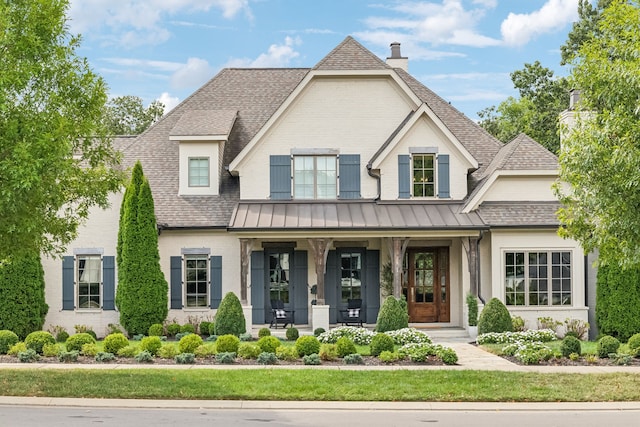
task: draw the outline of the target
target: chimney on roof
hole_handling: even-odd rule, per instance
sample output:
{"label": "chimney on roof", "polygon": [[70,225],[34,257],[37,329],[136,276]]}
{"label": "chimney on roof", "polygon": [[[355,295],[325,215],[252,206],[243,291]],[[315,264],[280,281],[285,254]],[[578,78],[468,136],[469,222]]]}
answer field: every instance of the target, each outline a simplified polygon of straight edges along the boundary
{"label": "chimney on roof", "polygon": [[576,110],[578,106],[580,99],[581,95],[581,91],[577,89],[572,89],[570,92],[570,101],[569,110]]}
{"label": "chimney on roof", "polygon": [[390,44],[391,50],[391,56],[386,58],[386,64],[394,68],[400,68],[408,72],[408,57],[401,57],[400,46],[400,42],[394,42]]}

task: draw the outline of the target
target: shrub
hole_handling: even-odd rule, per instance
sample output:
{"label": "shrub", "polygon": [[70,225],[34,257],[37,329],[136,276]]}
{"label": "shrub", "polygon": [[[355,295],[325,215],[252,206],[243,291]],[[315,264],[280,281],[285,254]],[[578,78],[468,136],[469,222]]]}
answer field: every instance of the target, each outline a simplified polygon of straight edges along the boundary
{"label": "shrub", "polygon": [[298,359],[298,354],[296,349],[295,346],[279,346],[276,350],[276,356],[277,356],[279,360],[293,361]]}
{"label": "shrub", "polygon": [[569,357],[569,355],[573,353],[581,355],[581,343],[579,339],[573,336],[565,336],[561,343],[560,350],[563,357]]}
{"label": "shrub", "polygon": [[466,302],[468,309],[468,326],[477,326],[478,318],[478,302],[476,297],[470,293],[466,297]]}
{"label": "shrub", "polygon": [[589,328],[590,327],[589,323],[578,319],[572,319],[568,318],[564,320],[565,330],[565,335],[572,335],[581,340],[586,338],[588,334]]}
{"label": "shrub", "polygon": [[551,317],[539,317],[537,320],[538,325],[538,329],[548,329],[552,330],[557,333],[557,329],[563,323]]}
{"label": "shrub", "polygon": [[319,355],[315,353],[303,356],[303,361],[304,365],[320,365],[321,361]]}
{"label": "shrub", "polygon": [[394,351],[394,339],[388,335],[384,333],[378,333],[372,338],[370,346],[370,352],[372,356],[379,356],[382,351]]}
{"label": "shrub", "polygon": [[230,334],[237,336],[246,332],[246,323],[241,304],[237,296],[232,292],[228,292],[221,302],[216,314],[215,323],[215,334],[219,336]]}
{"label": "shrub", "polygon": [[60,343],[65,343],[66,341],[69,337],[70,336],[68,332],[63,330],[58,332],[55,337],[56,341]]}
{"label": "shrub", "polygon": [[634,354],[640,349],[640,333],[635,334],[629,338],[628,343],[629,350]]}
{"label": "shrub", "polygon": [[144,350],[136,354],[134,358],[137,363],[152,363],[154,359],[154,357],[152,353],[146,350]]}
{"label": "shrub", "polygon": [[295,345],[296,350],[299,356],[303,357],[309,355],[318,353],[320,348],[320,343],[315,336],[301,336],[296,340]]}
{"label": "shrub", "polygon": [[352,354],[345,355],[343,360],[345,364],[354,365],[360,365],[365,364],[361,355],[356,353],[352,353]]}
{"label": "shrub", "polygon": [[75,350],[77,351],[81,351],[84,344],[95,344],[96,340],[88,333],[84,332],[85,333],[78,333],[71,336],[69,338],[66,342],[66,347],[67,351],[71,351]]}
{"label": "shrub", "polygon": [[124,334],[120,333],[113,333],[104,338],[103,345],[104,351],[110,353],[117,354],[120,349],[125,347],[129,345],[129,341]]}
{"label": "shrub", "polygon": [[598,340],[597,345],[597,353],[599,358],[608,358],[610,354],[616,354],[620,344],[618,339],[609,335],[605,335]]}
{"label": "shrub", "polygon": [[256,359],[263,350],[256,344],[251,343],[247,342],[243,342],[239,345],[237,355],[244,359]]}
{"label": "shrub", "polygon": [[202,321],[199,325],[199,330],[201,335],[210,335],[210,332],[211,322],[207,321]]}
{"label": "shrub", "polygon": [[34,349],[28,348],[27,350],[19,352],[17,355],[18,359],[21,363],[30,363],[35,362],[39,360],[39,356],[38,354]]}
{"label": "shrub", "polygon": [[72,351],[63,351],[58,354],[58,360],[63,363],[73,363],[78,361],[79,353],[78,351],[74,350]]}
{"label": "shrub", "polygon": [[45,344],[42,351],[42,355],[46,357],[56,357],[62,350],[62,348],[57,344]]}
{"label": "shrub", "polygon": [[257,341],[257,345],[260,347],[263,352],[275,353],[276,348],[281,345],[280,341],[277,337],[273,336],[264,336]]}
{"label": "shrub", "polygon": [[271,332],[269,328],[264,327],[260,329],[258,333],[258,337],[261,338],[267,336],[271,336]]}
{"label": "shrub", "polygon": [[414,328],[405,328],[397,330],[385,332],[394,340],[395,344],[400,346],[411,343],[431,343],[431,340],[427,334]]}
{"label": "shrub", "polygon": [[180,328],[180,333],[188,333],[195,334],[196,330],[196,329],[193,324],[188,323],[183,325]]}
{"label": "shrub", "polygon": [[236,354],[235,352],[221,352],[223,353],[218,353],[216,356],[216,360],[218,363],[225,364],[232,364],[235,362]]}
{"label": "shrub", "polygon": [[140,343],[140,349],[143,351],[147,351],[153,356],[157,355],[158,351],[162,347],[162,342],[159,336],[150,336],[142,339]]}
{"label": "shrub", "polygon": [[20,341],[18,336],[13,331],[7,330],[0,330],[0,354],[6,354],[11,347]]}
{"label": "shrub", "polygon": [[175,339],[178,341],[180,341],[183,337],[193,334],[190,332],[179,332],[175,335]]}
{"label": "shrub", "polygon": [[409,343],[411,344],[406,344],[399,348],[398,353],[400,357],[404,359],[407,358],[413,362],[419,363],[426,362],[430,356],[437,356],[437,348],[435,345],[427,343]]}
{"label": "shrub", "polygon": [[548,329],[544,329],[542,330],[529,330],[522,332],[516,332],[490,333],[479,335],[476,341],[479,345],[490,344],[506,344],[524,341],[525,342],[531,342],[535,341],[540,342],[549,342],[557,339],[555,332]]}
{"label": "shrub", "polygon": [[399,360],[399,356],[397,352],[388,351],[384,351],[380,353],[379,357],[380,361],[381,361],[385,363],[393,363]]}
{"label": "shrub", "polygon": [[338,358],[338,353],[336,344],[323,343],[320,347],[319,354],[320,359],[327,361],[332,361]]}
{"label": "shrub", "polygon": [[640,284],[640,267],[636,266],[625,268],[613,261],[609,261],[608,265],[600,265],[598,269],[596,291],[596,323],[600,333],[616,337],[621,341],[626,341],[634,334],[640,331]]}
{"label": "shrub", "polygon": [[252,337],[250,333],[241,333],[239,337],[240,341],[251,341],[252,339]]}
{"label": "shrub", "polygon": [[513,352],[513,356],[517,358],[522,363],[526,365],[538,364],[542,361],[548,360],[553,357],[553,353],[551,349],[545,345],[539,342],[525,342],[527,343],[510,344],[516,347],[515,351]]}
{"label": "shrub", "polygon": [[229,352],[237,353],[239,347],[240,341],[238,337],[232,334],[228,334],[217,337],[219,338],[216,341],[216,346],[219,353]]}
{"label": "shrub", "polygon": [[483,334],[491,332],[513,332],[513,326],[511,317],[505,305],[498,298],[492,298],[483,309],[480,315],[478,325],[478,334]]}
{"label": "shrub", "polygon": [[93,357],[97,354],[99,350],[97,344],[93,343],[86,343],[88,344],[84,344],[81,348],[81,352],[84,356]]}
{"label": "shrub", "polygon": [[[331,331],[322,333],[318,336],[318,340],[323,343],[336,343],[339,338],[344,336],[350,338],[356,345],[369,345],[373,336],[377,333],[367,330],[366,328],[362,328],[350,326],[343,326],[329,330]],[[388,335],[392,335],[390,331]]]}
{"label": "shrub", "polygon": [[199,335],[193,334],[188,334],[180,339],[178,345],[178,349],[180,353],[194,353],[197,347],[203,344],[203,340]]}
{"label": "shrub", "polygon": [[340,337],[336,343],[336,347],[337,351],[339,357],[344,357],[350,354],[357,353],[356,347],[352,340],[346,337]]}
{"label": "shrub", "polygon": [[516,332],[522,332],[526,330],[526,323],[525,321],[522,317],[518,316],[512,316],[511,321],[512,321],[513,331]]}
{"label": "shrub", "polygon": [[195,354],[191,353],[182,353],[175,356],[175,360],[177,364],[191,364],[195,363]]}
{"label": "shrub", "polygon": [[148,332],[148,336],[163,336],[164,334],[164,328],[162,324],[156,323],[157,324],[152,324],[149,328]]}
{"label": "shrub", "polygon": [[28,349],[32,349],[37,352],[35,353],[42,354],[42,349],[45,344],[56,344],[55,338],[54,338],[51,333],[44,331],[35,331],[28,334],[24,341]]}
{"label": "shrub", "polygon": [[458,359],[457,353],[452,349],[447,347],[442,347],[437,350],[437,356],[447,365],[453,365],[457,363]]}
{"label": "shrub", "polygon": [[576,353],[572,353],[568,356],[571,361],[578,361],[580,357],[580,355]]}
{"label": "shrub", "polygon": [[386,298],[378,314],[375,330],[377,332],[383,332],[401,329],[408,327],[408,321],[409,317],[405,305],[395,297],[391,296]]}
{"label": "shrub", "polygon": [[23,342],[19,342],[10,347],[10,348],[7,353],[8,355],[17,356],[19,352],[23,352],[27,350],[26,344]]}
{"label": "shrub", "polygon": [[163,359],[174,359],[179,353],[177,347],[173,344],[164,344],[158,351],[158,357],[159,357]]}
{"label": "shrub", "polygon": [[298,329],[294,327],[291,327],[287,329],[285,334],[288,341],[296,341],[299,337],[299,331]]}
{"label": "shrub", "polygon": [[181,326],[177,323],[171,323],[167,325],[167,335],[169,335],[171,337],[176,337],[174,336],[180,332],[180,330]]}
{"label": "shrub", "polygon": [[97,336],[95,332],[92,330],[90,329],[85,332],[90,335],[93,339],[97,341]]}
{"label": "shrub", "polygon": [[194,353],[197,358],[206,358],[215,355],[217,352],[216,347],[214,343],[204,343],[196,348]]}
{"label": "shrub", "polygon": [[314,329],[314,336],[318,337],[321,334],[325,332],[325,329],[321,327]]}
{"label": "shrub", "polygon": [[256,361],[260,364],[265,365],[272,365],[276,364],[278,360],[275,354],[276,353],[268,352],[263,352],[261,353],[260,353]]}
{"label": "shrub", "polygon": [[115,356],[113,353],[107,352],[98,352],[95,357],[96,362],[103,363],[115,360]]}
{"label": "shrub", "polygon": [[120,357],[128,358],[132,358],[137,354],[138,350],[139,350],[137,345],[131,344],[118,350],[117,355]]}
{"label": "shrub", "polygon": [[216,335],[215,328],[215,323],[213,322],[211,322],[209,328],[208,334],[211,336],[215,336]]}
{"label": "shrub", "polygon": [[133,334],[132,340],[135,341],[139,341],[143,339],[144,338],[144,334],[135,334],[134,336]]}

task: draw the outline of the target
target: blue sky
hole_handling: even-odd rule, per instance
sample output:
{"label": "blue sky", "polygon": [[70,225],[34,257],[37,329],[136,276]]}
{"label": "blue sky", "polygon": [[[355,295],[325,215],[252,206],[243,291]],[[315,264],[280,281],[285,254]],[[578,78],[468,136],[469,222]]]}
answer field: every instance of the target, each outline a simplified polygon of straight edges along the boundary
{"label": "blue sky", "polygon": [[146,104],[158,98],[170,109],[188,96],[224,67],[312,67],[349,34],[384,60],[390,54],[389,43],[396,41],[401,43],[402,55],[409,57],[409,72],[468,116],[476,120],[478,111],[516,94],[508,73],[523,68],[524,63],[539,60],[558,75],[566,75],[568,70],[560,66],[560,48],[577,17],[577,0],[430,0],[426,1],[336,0],[71,0],[69,28],[72,32],[81,34],[83,42],[77,53],[88,58],[92,68],[106,80],[111,96],[132,95],[141,97]]}

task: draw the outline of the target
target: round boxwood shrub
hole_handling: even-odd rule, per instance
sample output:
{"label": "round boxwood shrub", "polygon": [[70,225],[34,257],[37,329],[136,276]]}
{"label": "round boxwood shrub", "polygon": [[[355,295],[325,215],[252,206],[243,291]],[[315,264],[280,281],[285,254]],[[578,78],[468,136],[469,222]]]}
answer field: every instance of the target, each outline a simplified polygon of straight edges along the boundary
{"label": "round boxwood shrub", "polygon": [[80,333],[72,335],[67,339],[66,344],[67,351],[76,351],[81,352],[83,344],[95,344],[96,340],[89,333],[83,332],[85,333]]}
{"label": "round boxwood shrub", "polygon": [[336,342],[336,346],[337,352],[339,357],[343,358],[348,355],[357,353],[357,351],[354,343],[349,337],[344,336],[339,338]]}
{"label": "round boxwood shrub", "polygon": [[180,333],[190,333],[194,334],[196,331],[196,327],[195,329],[194,325],[188,323],[183,325],[180,328]]}
{"label": "round boxwood shrub", "polygon": [[383,332],[407,328],[409,316],[406,307],[401,301],[392,296],[386,298],[378,314],[375,331],[379,332]]}
{"label": "round boxwood shrub", "polygon": [[167,325],[167,334],[171,337],[173,337],[180,332],[181,326],[177,323],[171,323]]}
{"label": "round boxwood shrub", "polygon": [[178,349],[180,353],[195,353],[196,348],[203,344],[203,340],[199,335],[195,334],[190,334],[183,336],[180,340],[178,344]]}
{"label": "round boxwood shrub", "polygon": [[199,325],[199,330],[201,335],[210,335],[210,332],[211,322],[207,321],[202,321]]}
{"label": "round boxwood shrub", "polygon": [[103,347],[105,352],[114,354],[118,354],[119,350],[129,345],[129,341],[123,333],[112,333],[105,337],[103,341]]}
{"label": "round boxwood shrub", "polygon": [[630,350],[632,354],[636,353],[640,348],[640,333],[635,334],[629,338],[628,343],[629,350]]}
{"label": "round boxwood shrub", "polygon": [[219,338],[216,340],[216,348],[219,353],[237,353],[239,346],[240,342],[239,338],[235,335],[231,334],[228,334],[217,337]]}
{"label": "round boxwood shrub", "polygon": [[55,339],[51,333],[44,331],[36,331],[27,335],[24,341],[28,349],[33,349],[36,353],[40,354],[42,353],[42,349],[45,344],[54,344],[56,343]]}
{"label": "round boxwood shrub", "polygon": [[19,342],[18,336],[14,332],[7,330],[0,330],[0,354],[6,354],[10,348],[14,345]]}
{"label": "round boxwood shrub", "polygon": [[603,358],[608,358],[609,354],[613,354],[617,353],[620,343],[618,339],[614,337],[609,335],[605,335],[598,340],[597,345],[597,349],[598,357]]}
{"label": "round boxwood shrub", "polygon": [[505,332],[513,332],[513,325],[511,316],[505,305],[498,298],[492,298],[483,309],[480,315],[478,323],[478,333],[479,335],[492,332],[500,333]]}
{"label": "round boxwood shrub", "polygon": [[260,329],[258,333],[258,337],[261,338],[267,336],[271,336],[271,332],[269,328],[264,327]]}
{"label": "round boxwood shrub", "polygon": [[278,348],[281,344],[280,340],[274,336],[264,336],[257,341],[257,345],[260,347],[263,352],[271,353],[275,353],[277,346]]}
{"label": "round boxwood shrub", "polygon": [[325,332],[326,332],[324,328],[320,327],[315,329],[314,330],[314,336],[318,337],[321,334]]}
{"label": "round boxwood shrub", "polygon": [[232,292],[228,292],[221,302],[216,314],[215,321],[215,335],[219,336],[224,335],[231,334],[237,337],[246,332],[246,323],[241,304],[237,296]]}
{"label": "round boxwood shrub", "polygon": [[299,331],[298,329],[294,327],[291,327],[287,329],[285,334],[288,341],[296,341],[299,337]]}
{"label": "round boxwood shrub", "polygon": [[563,357],[568,358],[571,354],[575,353],[576,354],[581,355],[581,343],[579,339],[574,336],[568,335],[563,338],[560,348]]}
{"label": "round boxwood shrub", "polygon": [[379,356],[382,351],[388,351],[393,352],[394,348],[394,342],[393,338],[386,334],[382,333],[377,333],[372,339],[370,345],[370,352],[372,356]]}
{"label": "round boxwood shrub", "polygon": [[63,330],[57,333],[55,338],[58,343],[65,343],[66,341],[69,337],[70,336],[68,332]]}
{"label": "round boxwood shrub", "polygon": [[308,335],[306,336],[302,336],[297,339],[295,343],[295,347],[298,354],[301,357],[307,356],[313,354],[318,354],[320,347],[320,343],[316,337]]}
{"label": "round boxwood shrub", "polygon": [[162,345],[162,342],[159,336],[149,336],[142,339],[140,343],[140,351],[148,351],[151,355],[156,356],[158,352]]}
{"label": "round boxwood shrub", "polygon": [[242,342],[239,346],[237,354],[240,357],[244,359],[256,359],[262,352],[261,348],[257,344],[246,342]]}
{"label": "round boxwood shrub", "polygon": [[164,334],[164,328],[162,324],[156,323],[157,324],[153,324],[149,327],[148,334],[150,336],[163,336]]}

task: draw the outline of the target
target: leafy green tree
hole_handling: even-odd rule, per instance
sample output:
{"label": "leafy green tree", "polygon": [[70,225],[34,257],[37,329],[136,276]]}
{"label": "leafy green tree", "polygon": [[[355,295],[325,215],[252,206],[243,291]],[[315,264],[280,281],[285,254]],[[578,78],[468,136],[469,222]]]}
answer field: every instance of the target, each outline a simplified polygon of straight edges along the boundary
{"label": "leafy green tree", "polygon": [[10,257],[0,264],[0,330],[11,330],[22,339],[31,333],[42,329],[49,306],[45,303],[44,280],[44,274],[39,253],[23,255]]}
{"label": "leafy green tree", "polygon": [[108,131],[111,135],[137,135],[143,132],[162,117],[165,107],[163,103],[159,100],[153,101],[146,109],[143,104],[143,100],[138,96],[122,96],[113,98],[106,104],[105,111],[105,120]]}
{"label": "leafy green tree", "polygon": [[119,161],[102,124],[102,113],[107,97],[104,81],[91,70],[86,59],[77,56],[76,51],[80,44],[80,38],[69,33],[66,14],[69,6],[69,0],[13,0],[0,2],[0,183],[0,260],[18,252],[60,253],[75,236],[79,225],[88,215],[89,208],[96,205],[107,208],[109,193],[117,191],[121,183],[121,175],[114,166]]}
{"label": "leafy green tree", "polygon": [[596,294],[596,322],[600,333],[613,336],[622,341],[626,341],[636,333],[640,331],[640,267],[636,266],[627,268],[613,263],[601,266],[598,270]]}
{"label": "leafy green tree", "polygon": [[590,38],[599,33],[599,24],[603,11],[611,4],[613,0],[598,0],[594,6],[591,0],[579,0],[578,7],[578,13],[579,19],[573,23],[572,30],[569,32],[567,41],[561,48],[561,66],[569,63],[571,58],[578,52],[585,41]]}
{"label": "leafy green tree", "polygon": [[139,334],[146,334],[152,324],[164,322],[168,313],[168,285],[160,267],[157,230],[152,193],[148,182],[144,177],[141,164],[137,161],[132,173],[132,179],[126,191],[126,197],[123,201],[119,234],[118,257],[118,285],[116,295],[116,304],[120,313],[120,322],[130,335]]}
{"label": "leafy green tree", "polygon": [[610,262],[623,267],[636,266],[640,257],[640,146],[640,109],[637,104],[640,91],[640,4],[635,0],[630,2],[613,2],[603,13],[599,23],[599,31],[582,45],[578,54],[571,59],[572,70],[571,79],[573,86],[581,89],[580,107],[584,113],[578,112],[578,123],[567,133],[560,156],[561,180],[568,184],[568,190],[559,185],[555,189],[564,207],[558,214],[564,226],[559,230],[562,236],[577,239],[587,252],[599,249],[601,265]]}

